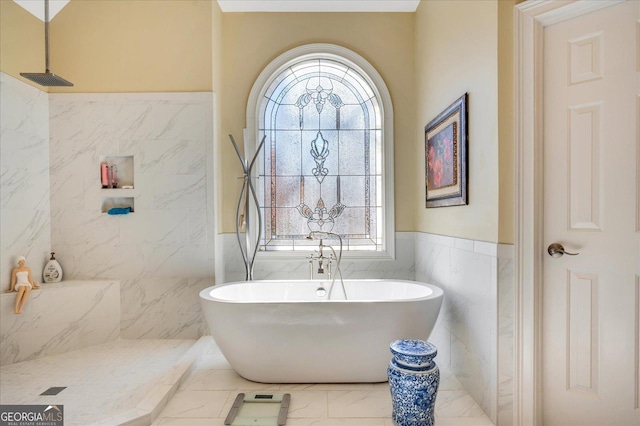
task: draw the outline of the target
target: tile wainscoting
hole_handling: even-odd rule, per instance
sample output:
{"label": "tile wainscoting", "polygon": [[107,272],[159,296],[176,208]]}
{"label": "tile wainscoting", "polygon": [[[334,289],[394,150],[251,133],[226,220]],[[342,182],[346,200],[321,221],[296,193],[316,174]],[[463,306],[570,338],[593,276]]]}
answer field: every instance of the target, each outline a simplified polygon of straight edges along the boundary
{"label": "tile wainscoting", "polygon": [[511,424],[512,395],[511,382],[512,375],[513,265],[513,246],[416,232],[415,255],[415,280],[435,284],[444,289],[445,295],[439,319],[430,339],[439,349],[438,360],[448,366],[469,393],[495,423],[502,426]]}
{"label": "tile wainscoting", "polygon": [[498,401],[497,426],[513,426],[513,397],[514,359],[514,323],[515,295],[514,291],[515,281],[515,251],[513,245],[499,244],[498,249]]}
{"label": "tile wainscoting", "polygon": [[[389,278],[413,280],[415,275],[414,262],[414,232],[397,232],[396,237],[396,258],[392,260],[342,259],[341,264],[342,275],[346,279],[385,279]],[[255,279],[275,280],[280,279],[309,279],[309,272],[308,253],[300,252],[299,255],[283,260],[282,257],[269,259],[267,254],[259,253],[255,263],[254,274]],[[238,244],[236,234],[218,234],[219,239],[216,260],[216,283],[222,283],[245,280],[245,270]]]}

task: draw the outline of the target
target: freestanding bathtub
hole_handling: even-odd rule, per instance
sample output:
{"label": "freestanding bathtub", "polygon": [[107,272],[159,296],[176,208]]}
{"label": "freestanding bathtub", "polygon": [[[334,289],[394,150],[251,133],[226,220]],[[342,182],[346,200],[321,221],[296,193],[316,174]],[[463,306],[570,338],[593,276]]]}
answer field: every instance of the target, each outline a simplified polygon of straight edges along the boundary
{"label": "freestanding bathtub", "polygon": [[387,380],[386,370],[390,357],[389,344],[398,339],[427,339],[435,325],[444,292],[436,286],[411,281],[393,280],[345,280],[346,300],[339,280],[336,281],[329,301],[330,281],[291,280],[238,282],[206,288],[200,292],[202,309],[211,332],[223,354],[237,373],[249,380],[267,383],[341,383],[383,382]]}

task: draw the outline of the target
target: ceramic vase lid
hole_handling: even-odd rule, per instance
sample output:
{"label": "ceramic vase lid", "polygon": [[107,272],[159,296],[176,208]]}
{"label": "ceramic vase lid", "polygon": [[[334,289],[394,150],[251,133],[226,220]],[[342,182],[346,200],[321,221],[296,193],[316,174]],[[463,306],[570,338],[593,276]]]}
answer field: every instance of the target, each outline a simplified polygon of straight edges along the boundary
{"label": "ceramic vase lid", "polygon": [[390,350],[398,364],[414,367],[419,367],[428,366],[433,358],[437,355],[437,350],[436,346],[426,341],[411,339],[396,340],[390,344]]}

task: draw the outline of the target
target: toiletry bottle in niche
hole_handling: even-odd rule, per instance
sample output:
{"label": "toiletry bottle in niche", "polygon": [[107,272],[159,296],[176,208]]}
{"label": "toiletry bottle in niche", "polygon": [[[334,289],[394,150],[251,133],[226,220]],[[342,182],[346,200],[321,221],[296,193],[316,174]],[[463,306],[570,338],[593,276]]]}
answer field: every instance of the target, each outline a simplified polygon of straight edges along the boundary
{"label": "toiletry bottle in niche", "polygon": [[48,283],[52,283],[61,282],[63,273],[61,266],[55,258],[53,251],[50,259],[45,266],[43,273],[43,278],[44,282]]}
{"label": "toiletry bottle in niche", "polygon": [[102,188],[108,188],[110,183],[109,178],[109,167],[107,163],[106,162],[102,162],[100,166],[101,172],[101,182]]}
{"label": "toiletry bottle in niche", "polygon": [[116,165],[112,165],[111,168],[111,186],[112,188],[116,188],[118,187],[117,176],[117,167]]}

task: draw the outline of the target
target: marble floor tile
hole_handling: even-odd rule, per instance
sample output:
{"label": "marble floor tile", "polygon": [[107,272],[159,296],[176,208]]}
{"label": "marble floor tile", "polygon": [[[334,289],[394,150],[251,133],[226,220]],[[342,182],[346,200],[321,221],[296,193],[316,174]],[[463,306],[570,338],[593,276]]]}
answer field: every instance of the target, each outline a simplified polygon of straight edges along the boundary
{"label": "marble floor tile", "polygon": [[[388,383],[342,384],[262,384],[246,380],[235,373],[214,348],[206,354],[175,396],[184,392],[205,391],[231,391],[220,416],[209,418],[209,426],[221,426],[238,392],[287,392],[291,394],[291,407],[286,426],[394,426],[390,417],[392,409]],[[441,387],[436,402],[437,426],[492,426],[490,420],[468,394],[453,374],[446,368],[441,368]],[[168,405],[153,425],[188,426],[201,426],[201,418],[173,417]]]}
{"label": "marble floor tile", "polygon": [[478,417],[482,417],[484,414],[483,410],[478,406],[470,395],[464,390],[458,391],[439,391],[436,400],[436,417],[441,418],[457,418]]}
{"label": "marble floor tile", "polygon": [[[63,405],[65,410],[65,425],[70,426],[76,425],[85,426],[109,417],[116,416],[134,409],[162,381],[165,376],[195,342],[194,340],[116,340],[104,344],[93,346],[70,352],[4,366],[0,370],[0,404],[52,404]],[[43,391],[54,386],[67,387],[56,396],[39,396]]]}
{"label": "marble floor tile", "polygon": [[317,419],[295,419],[287,420],[286,426],[386,426],[385,419],[372,417],[368,418],[339,418]]}
{"label": "marble floor tile", "polygon": [[[55,401],[65,405],[65,426],[86,425],[96,422],[96,412],[104,418],[106,410],[116,425],[119,418],[134,411],[140,396],[151,395],[154,389],[148,382],[162,371],[164,376],[182,362],[181,355],[190,347],[195,348],[192,341],[158,340],[123,340],[50,357],[0,368],[0,403],[44,404],[52,401],[51,397],[37,396],[49,386],[69,386]],[[342,384],[266,384],[247,381],[234,371],[216,346],[212,344],[197,349],[203,352],[189,375],[153,422],[153,426],[223,426],[226,416],[239,392],[291,393],[291,404],[286,426],[393,426],[391,419],[391,401],[388,383]],[[436,426],[489,426],[493,424],[449,371],[441,367],[441,386],[436,401]]]}
{"label": "marble floor tile", "polygon": [[224,418],[217,419],[207,418],[157,418],[152,424],[152,426],[205,426],[224,425]]}
{"label": "marble floor tile", "polygon": [[162,412],[162,416],[174,418],[205,418],[220,417],[224,414],[223,410],[232,392],[226,391],[196,391],[184,390],[175,394],[173,398],[168,403]]}
{"label": "marble floor tile", "polygon": [[291,391],[291,403],[288,415],[288,418],[293,419],[322,419],[327,418],[327,391]]}
{"label": "marble floor tile", "polygon": [[329,391],[328,399],[329,403],[329,417],[342,417],[346,418],[353,417],[385,417],[390,415],[392,408],[390,393],[387,391],[371,390],[373,391]]}
{"label": "marble floor tile", "polygon": [[[494,426],[493,422],[485,415],[481,417],[457,418],[436,418],[436,422],[437,426]],[[392,426],[392,424],[389,425]]]}
{"label": "marble floor tile", "polygon": [[[312,391],[345,390],[368,390],[366,391],[374,390],[377,384],[365,383],[320,383],[316,384],[280,384],[279,389],[281,391],[306,390]],[[388,385],[386,382],[381,385],[386,385],[386,389],[388,392]],[[383,386],[381,389],[385,389]]]}

